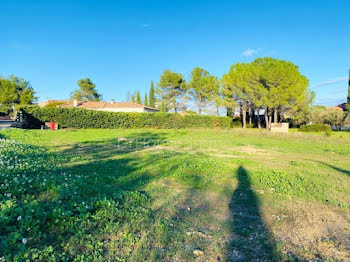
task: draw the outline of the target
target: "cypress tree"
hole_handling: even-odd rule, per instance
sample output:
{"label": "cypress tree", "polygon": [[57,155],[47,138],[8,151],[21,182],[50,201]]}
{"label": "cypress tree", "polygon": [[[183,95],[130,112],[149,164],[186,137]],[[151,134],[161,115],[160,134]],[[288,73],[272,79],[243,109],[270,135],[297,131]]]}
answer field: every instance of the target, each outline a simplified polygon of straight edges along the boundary
{"label": "cypress tree", "polygon": [[140,93],[141,92],[137,91],[136,102],[136,103],[141,104],[142,104]]}
{"label": "cypress tree", "polygon": [[145,93],[144,99],[143,103],[144,101],[144,106],[148,106],[148,100],[147,93]]}
{"label": "cypress tree", "polygon": [[151,81],[151,85],[149,95],[149,106],[151,107],[155,107],[155,94],[154,85],[153,81]]}

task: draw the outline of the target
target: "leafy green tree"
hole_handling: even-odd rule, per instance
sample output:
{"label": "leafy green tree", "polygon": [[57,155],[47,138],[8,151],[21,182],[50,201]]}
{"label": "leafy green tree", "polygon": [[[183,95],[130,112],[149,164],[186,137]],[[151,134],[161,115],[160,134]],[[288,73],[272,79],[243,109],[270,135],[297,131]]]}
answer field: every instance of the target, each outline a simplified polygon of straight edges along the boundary
{"label": "leafy green tree", "polygon": [[7,114],[10,112],[11,108],[16,102],[18,99],[18,95],[16,91],[16,87],[14,83],[7,79],[0,78],[0,112],[6,113]]}
{"label": "leafy green tree", "polygon": [[247,80],[246,78],[247,84],[246,93],[248,98],[249,110],[249,125],[251,128],[252,124],[252,118],[255,117],[255,111],[257,120],[258,128],[261,128],[261,124],[260,113],[263,108],[264,104],[266,100],[267,91],[264,87],[264,86],[260,80],[261,80],[260,75],[261,77],[261,68],[252,62],[248,67],[249,73],[247,73]]}
{"label": "leafy green tree", "polygon": [[[309,123],[311,120],[311,115],[314,114],[313,116],[314,120],[317,116],[312,111],[312,105],[314,101],[315,95],[316,94],[312,91],[307,90],[304,94],[300,96],[298,100],[284,110],[284,114],[280,116],[284,119],[290,119],[293,125],[300,126],[300,125]],[[319,114],[318,117],[322,116],[322,114]],[[317,120],[315,123],[320,124]]]}
{"label": "leafy green tree", "polygon": [[148,100],[147,93],[145,93],[144,99],[143,103],[144,101],[144,106],[148,106]]}
{"label": "leafy green tree", "polygon": [[197,105],[198,109],[198,114],[202,114],[202,109],[207,106],[208,102],[209,104],[214,95],[218,94],[219,88],[219,82],[217,78],[209,74],[209,72],[201,68],[195,67],[191,73],[191,78],[188,84],[188,93],[192,101]]}
{"label": "leafy green tree", "polygon": [[[218,92],[217,93],[213,92],[210,96],[210,100],[213,106],[214,106],[214,111],[215,109],[214,113],[217,115],[219,115],[219,110],[220,106],[223,106],[224,104],[222,96],[220,92],[220,91]],[[218,89],[220,90],[220,88]],[[232,115],[232,112],[231,113]]]}
{"label": "leafy green tree", "polygon": [[155,94],[155,89],[153,81],[151,81],[151,85],[149,95],[149,106],[151,107],[155,107],[155,101],[156,103]]}
{"label": "leafy green tree", "polygon": [[247,63],[237,63],[231,67],[228,73],[224,75],[222,81],[223,88],[223,92],[225,99],[227,105],[228,103],[230,108],[234,108],[235,105],[239,104],[241,108],[242,116],[242,124],[243,128],[246,128],[246,115],[249,103],[249,90],[251,87],[251,80],[253,76],[251,69],[252,65]]}
{"label": "leafy green tree", "polygon": [[246,128],[246,114],[248,109],[250,113],[250,125],[253,117],[257,111],[258,125],[260,128],[260,118],[259,113],[262,108],[265,112],[265,116],[266,128],[270,129],[272,120],[272,114],[274,117],[274,122],[277,123],[279,117],[285,119],[287,114],[298,116],[293,119],[301,118],[306,111],[312,100],[312,95],[307,91],[308,80],[305,76],[301,75],[297,66],[290,62],[267,57],[257,59],[252,63],[238,63],[232,66],[229,72],[223,76],[222,83],[225,102],[229,104],[229,108],[233,108],[235,104],[240,104],[242,115],[242,125]]}
{"label": "leafy green tree", "polygon": [[137,91],[136,96],[136,103],[141,104],[142,104],[140,93],[141,92]]}
{"label": "leafy green tree", "polygon": [[102,97],[101,94],[98,93],[96,89],[96,85],[92,82],[90,78],[84,78],[86,79],[82,79],[78,80],[78,83],[79,89],[76,90],[72,93],[71,98],[83,101],[100,101]]}
{"label": "leafy green tree", "polygon": [[285,111],[298,104],[299,101],[306,99],[307,93],[308,79],[300,73],[298,67],[292,63],[287,61],[267,57],[256,59],[253,63],[260,67],[260,73],[259,80],[267,91],[264,101],[265,107],[265,116],[268,128],[270,128],[272,120],[272,112],[274,116],[274,122],[277,123],[278,119],[278,114],[282,115]]}
{"label": "leafy green tree", "polygon": [[324,124],[327,113],[327,108],[324,106],[316,105],[318,106],[311,106],[310,109],[309,113],[305,122],[307,123],[305,124]]}
{"label": "leafy green tree", "polygon": [[166,106],[164,101],[162,99],[160,106],[160,112],[167,112]]}
{"label": "leafy green tree", "polygon": [[344,120],[345,120],[344,116],[345,112],[342,111],[334,108],[330,108],[326,110],[325,123],[335,127],[338,128],[344,124]]}
{"label": "leafy green tree", "polygon": [[168,110],[173,110],[176,114],[180,109],[184,109],[185,104],[180,100],[184,98],[184,94],[186,90],[186,84],[184,79],[182,75],[178,73],[169,70],[165,70],[162,74],[159,81],[158,85],[159,89],[157,91],[165,105]]}
{"label": "leafy green tree", "polygon": [[15,102],[16,104],[20,104],[25,105],[33,103],[37,98],[35,96],[35,92],[32,87],[29,81],[27,81],[22,78],[17,77],[13,75],[10,75],[8,79],[15,85],[16,91],[16,92],[18,96],[17,100]]}
{"label": "leafy green tree", "polygon": [[26,105],[31,104],[35,99],[36,101],[36,97],[34,95],[34,91],[29,89],[24,89],[26,90],[21,91],[20,95],[20,99],[19,103],[22,105]]}
{"label": "leafy green tree", "polygon": [[33,103],[36,100],[35,93],[32,87],[29,82],[21,78],[12,75],[8,77],[8,79],[0,77],[0,103],[1,111],[6,114],[10,113],[12,106],[19,104],[25,105]]}

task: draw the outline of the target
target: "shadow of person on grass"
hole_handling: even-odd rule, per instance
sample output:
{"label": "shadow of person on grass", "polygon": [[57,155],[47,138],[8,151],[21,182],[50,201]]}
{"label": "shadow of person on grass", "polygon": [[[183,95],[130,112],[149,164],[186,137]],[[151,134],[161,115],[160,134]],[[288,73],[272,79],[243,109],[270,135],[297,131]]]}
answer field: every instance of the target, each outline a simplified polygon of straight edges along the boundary
{"label": "shadow of person on grass", "polygon": [[244,167],[240,166],[237,171],[238,185],[232,196],[229,207],[233,219],[232,232],[230,242],[228,246],[228,250],[227,261],[278,261],[278,255],[276,251],[276,243],[264,222],[259,207],[260,203],[259,199],[251,187],[251,182],[248,173]]}

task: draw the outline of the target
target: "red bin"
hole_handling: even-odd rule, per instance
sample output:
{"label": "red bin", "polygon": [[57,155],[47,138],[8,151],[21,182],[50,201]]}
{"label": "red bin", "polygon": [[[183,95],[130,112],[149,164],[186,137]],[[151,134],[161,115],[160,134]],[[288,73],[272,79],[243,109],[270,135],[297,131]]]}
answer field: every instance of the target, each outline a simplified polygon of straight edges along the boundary
{"label": "red bin", "polygon": [[55,122],[50,122],[50,128],[51,130],[55,130]]}

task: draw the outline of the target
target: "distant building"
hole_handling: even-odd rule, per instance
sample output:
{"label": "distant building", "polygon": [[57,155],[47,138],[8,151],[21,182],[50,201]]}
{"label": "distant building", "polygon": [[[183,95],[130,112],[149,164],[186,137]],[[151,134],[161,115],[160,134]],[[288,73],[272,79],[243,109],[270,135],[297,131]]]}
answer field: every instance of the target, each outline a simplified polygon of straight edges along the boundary
{"label": "distant building", "polygon": [[89,101],[67,100],[48,100],[43,102],[39,102],[38,105],[41,107],[52,105],[55,107],[66,108],[81,108],[91,110],[111,112],[158,112],[159,110],[155,108],[136,103],[130,102],[114,102],[113,100],[109,102],[99,102]]}
{"label": "distant building", "polygon": [[345,103],[343,103],[338,105],[334,108],[342,111],[344,111],[346,110],[346,105],[348,104]]}

